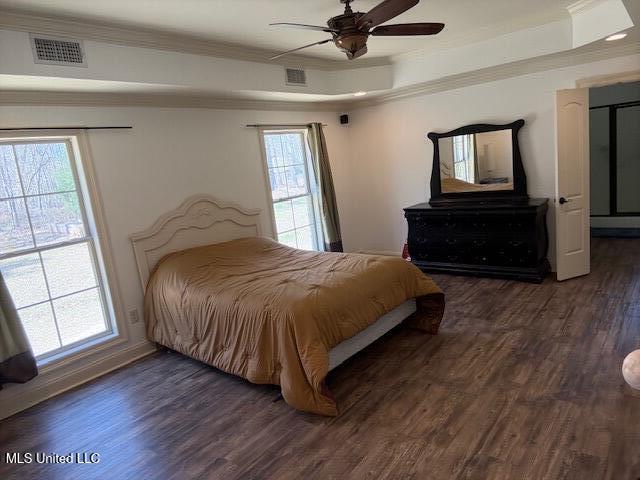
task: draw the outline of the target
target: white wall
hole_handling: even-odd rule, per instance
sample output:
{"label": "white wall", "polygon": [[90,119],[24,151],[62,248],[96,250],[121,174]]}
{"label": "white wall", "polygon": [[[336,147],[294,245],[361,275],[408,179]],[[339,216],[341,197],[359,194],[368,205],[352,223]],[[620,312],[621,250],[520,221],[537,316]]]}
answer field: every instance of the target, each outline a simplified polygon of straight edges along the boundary
{"label": "white wall", "polygon": [[487,132],[475,136],[479,171],[478,176],[479,179],[505,177],[512,181],[513,175],[512,135],[510,130],[505,131]]}
{"label": "white wall", "polygon": [[[263,232],[271,234],[268,199],[257,130],[243,126],[249,123],[302,123],[317,121],[327,124],[325,132],[335,178],[337,198],[343,222],[349,223],[349,166],[347,162],[347,129],[338,124],[338,113],[241,111],[196,109],[73,107],[5,107],[0,107],[0,127],[33,126],[43,127],[79,125],[133,125],[133,130],[89,131],[90,147],[108,228],[117,277],[125,311],[135,307],[142,309],[142,293],[129,236],[148,227],[163,213],[178,206],[190,194],[207,193],[249,208],[262,209]],[[39,389],[46,394],[57,390],[53,385],[46,386],[47,381],[73,371],[78,365],[67,365],[62,373],[43,375],[24,385],[10,385],[0,393],[0,404],[4,404],[0,417],[17,404],[9,401],[16,398],[21,402],[38,401],[37,395],[29,397],[31,390]],[[145,340],[143,322],[128,326],[130,340],[117,348],[124,350]],[[84,366],[90,363],[85,359],[80,365]]]}
{"label": "white wall", "polygon": [[[357,214],[353,215],[353,222],[342,226],[352,248],[380,251],[400,251],[407,234],[406,222],[403,216],[403,208],[429,199],[429,185],[432,157],[432,143],[425,136],[430,131],[447,131],[466,124],[477,123],[507,123],[523,117],[526,123],[520,134],[520,143],[530,196],[554,198],[555,188],[555,93],[557,89],[574,88],[576,80],[599,75],[640,69],[640,56],[635,55],[512,78],[440,93],[408,98],[352,111],[350,130],[351,159],[353,176],[351,182],[353,204],[358,206]],[[550,199],[550,212],[548,216],[550,235],[550,261],[554,264],[555,233],[553,203]]]}

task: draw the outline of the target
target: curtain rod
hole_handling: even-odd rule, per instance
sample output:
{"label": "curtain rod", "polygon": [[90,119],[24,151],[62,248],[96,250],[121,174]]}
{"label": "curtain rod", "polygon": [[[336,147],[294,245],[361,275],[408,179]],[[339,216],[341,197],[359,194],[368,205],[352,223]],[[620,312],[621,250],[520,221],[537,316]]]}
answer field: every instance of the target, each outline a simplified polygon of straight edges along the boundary
{"label": "curtain rod", "polygon": [[[248,124],[244,127],[251,128],[303,128],[310,127],[311,123],[305,124]],[[322,124],[322,126],[327,126],[326,124]]]}
{"label": "curtain rod", "polygon": [[70,126],[66,127],[24,127],[4,128],[0,128],[0,131],[21,131],[44,130],[94,130],[117,129],[132,129],[132,126],[97,126],[93,127],[79,126]]}

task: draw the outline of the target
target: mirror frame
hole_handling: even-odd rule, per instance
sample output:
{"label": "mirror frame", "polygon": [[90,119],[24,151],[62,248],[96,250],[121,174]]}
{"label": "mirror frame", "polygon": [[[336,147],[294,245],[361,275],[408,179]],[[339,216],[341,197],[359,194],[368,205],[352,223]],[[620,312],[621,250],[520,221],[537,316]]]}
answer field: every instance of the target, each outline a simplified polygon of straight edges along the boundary
{"label": "mirror frame", "polygon": [[[449,204],[453,203],[486,202],[505,200],[517,202],[528,200],[526,176],[522,162],[518,139],[518,132],[526,124],[522,118],[508,124],[474,124],[461,127],[451,131],[442,133],[430,132],[427,136],[434,144],[432,172],[430,184],[431,190],[431,198],[428,202],[433,205]],[[451,192],[447,193],[441,191],[439,143],[439,139],[460,135],[464,135],[490,132],[510,129],[512,134],[513,190],[482,192]]]}

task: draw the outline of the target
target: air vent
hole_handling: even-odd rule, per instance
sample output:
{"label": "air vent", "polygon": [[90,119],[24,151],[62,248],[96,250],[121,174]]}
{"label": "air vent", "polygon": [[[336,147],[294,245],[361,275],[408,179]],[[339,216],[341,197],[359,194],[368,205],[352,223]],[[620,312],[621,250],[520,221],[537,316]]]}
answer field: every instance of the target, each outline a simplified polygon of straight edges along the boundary
{"label": "air vent", "polygon": [[87,66],[82,41],[65,38],[62,38],[31,34],[31,44],[35,63],[55,65],[74,66]]}
{"label": "air vent", "polygon": [[299,69],[290,68],[286,68],[286,84],[294,86],[306,86],[306,74],[305,70]]}

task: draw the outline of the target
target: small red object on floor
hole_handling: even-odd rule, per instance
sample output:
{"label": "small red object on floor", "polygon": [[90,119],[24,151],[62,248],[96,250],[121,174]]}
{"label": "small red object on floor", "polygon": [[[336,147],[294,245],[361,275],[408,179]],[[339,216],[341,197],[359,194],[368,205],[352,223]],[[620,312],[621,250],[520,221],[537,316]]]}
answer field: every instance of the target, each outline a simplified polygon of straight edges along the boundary
{"label": "small red object on floor", "polygon": [[402,254],[402,258],[408,261],[411,261],[411,256],[410,258],[408,247],[408,243],[405,242],[403,247]]}

